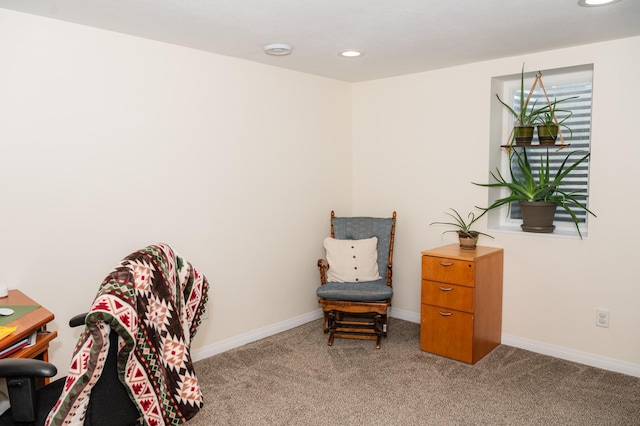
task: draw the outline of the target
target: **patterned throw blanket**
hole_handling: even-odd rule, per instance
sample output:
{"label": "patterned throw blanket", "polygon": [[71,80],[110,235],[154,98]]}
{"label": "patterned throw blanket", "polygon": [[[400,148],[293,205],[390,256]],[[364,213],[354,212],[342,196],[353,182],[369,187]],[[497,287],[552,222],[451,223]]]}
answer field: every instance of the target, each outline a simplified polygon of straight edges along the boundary
{"label": "patterned throw blanket", "polygon": [[189,347],[201,321],[207,299],[208,285],[207,279],[167,245],[151,245],[126,257],[103,281],[86,320],[86,327],[76,346],[62,395],[48,416],[45,425],[83,425],[91,390],[101,375],[109,345],[109,333],[112,328],[118,333],[118,376],[128,390],[147,426],[180,425],[197,414],[203,403],[201,391],[193,368]]}

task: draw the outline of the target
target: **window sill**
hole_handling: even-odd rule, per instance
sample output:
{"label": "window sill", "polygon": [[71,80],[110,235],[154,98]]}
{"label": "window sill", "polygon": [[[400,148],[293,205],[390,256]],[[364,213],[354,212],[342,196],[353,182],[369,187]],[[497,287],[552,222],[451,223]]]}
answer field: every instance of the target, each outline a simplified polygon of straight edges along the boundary
{"label": "window sill", "polygon": [[[580,237],[574,228],[569,229],[557,227],[552,233],[523,232],[519,225],[501,225],[499,226],[489,227],[487,233],[491,234],[493,232],[509,234],[516,234],[528,236],[533,236],[551,238],[559,238],[580,239]],[[582,234],[582,240],[587,239],[588,235],[586,230],[581,230]]]}

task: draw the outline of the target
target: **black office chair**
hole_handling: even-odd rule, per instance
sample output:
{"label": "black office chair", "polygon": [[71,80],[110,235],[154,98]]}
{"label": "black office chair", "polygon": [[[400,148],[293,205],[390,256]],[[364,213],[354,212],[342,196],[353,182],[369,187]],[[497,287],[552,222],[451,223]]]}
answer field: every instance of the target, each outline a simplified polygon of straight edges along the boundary
{"label": "black office chair", "polygon": [[74,351],[67,378],[58,380],[36,391],[36,377],[53,377],[57,372],[54,366],[39,360],[13,359],[0,359],[0,377],[7,378],[11,407],[0,419],[0,426],[19,424],[43,425],[49,417],[54,425],[83,422],[84,425],[126,426],[140,424],[180,424],[195,416],[203,404],[202,396],[193,367],[189,347],[203,316],[208,292],[208,282],[202,274],[165,244],[156,244],[132,253],[121,261],[103,281],[88,314],[74,317],[70,322],[71,327],[86,324]]}
{"label": "black office chair", "polygon": [[[41,388],[36,391],[36,378],[49,378],[57,374],[57,369],[53,364],[39,360],[31,359],[16,359],[0,359],[0,377],[6,378],[10,398],[11,406],[0,418],[0,426],[10,426],[24,424],[43,425],[48,414],[58,400],[63,389],[66,377],[58,379]],[[85,424],[95,426],[122,426],[142,424],[140,414],[130,398],[126,388],[118,379],[117,370],[117,343],[118,335],[114,330],[109,334],[110,345],[103,373],[91,392],[91,397],[85,419]],[[69,326],[74,327],[84,325],[85,313],[74,317],[69,322]]]}

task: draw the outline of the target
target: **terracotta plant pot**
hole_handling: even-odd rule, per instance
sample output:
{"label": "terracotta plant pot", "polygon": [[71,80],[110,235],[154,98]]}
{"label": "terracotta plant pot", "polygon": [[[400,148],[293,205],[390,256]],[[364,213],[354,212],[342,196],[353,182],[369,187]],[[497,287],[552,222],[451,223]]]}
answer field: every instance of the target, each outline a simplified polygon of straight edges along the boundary
{"label": "terracotta plant pot", "polygon": [[469,232],[474,236],[473,238],[468,236],[464,233],[458,232],[459,240],[461,249],[472,250],[476,249],[478,238],[478,233],[474,231]]}
{"label": "terracotta plant pot", "polygon": [[553,224],[555,214],[557,206],[555,203],[543,202],[526,202],[522,201],[518,203],[520,204],[523,222],[521,226],[522,230],[526,232],[547,233],[551,233],[556,228]]}

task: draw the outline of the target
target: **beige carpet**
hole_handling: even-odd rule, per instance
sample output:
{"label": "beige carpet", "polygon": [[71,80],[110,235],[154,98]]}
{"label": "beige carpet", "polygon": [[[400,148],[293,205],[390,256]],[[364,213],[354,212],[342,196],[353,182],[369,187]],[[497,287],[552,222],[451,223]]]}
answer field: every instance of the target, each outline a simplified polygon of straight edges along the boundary
{"label": "beige carpet", "polygon": [[640,379],[566,361],[503,345],[473,366],[419,351],[419,325],[391,318],[388,336],[377,351],[373,341],[337,339],[332,347],[328,346],[319,320],[198,362],[194,365],[205,396],[205,406],[197,416],[189,422],[189,426],[234,425],[640,425]]}

